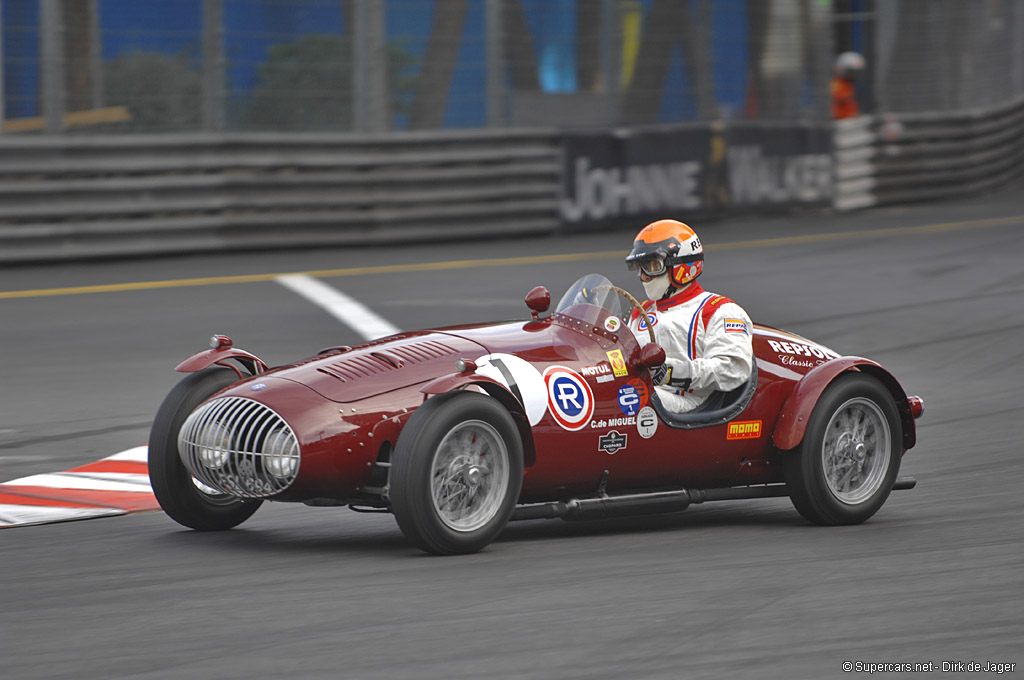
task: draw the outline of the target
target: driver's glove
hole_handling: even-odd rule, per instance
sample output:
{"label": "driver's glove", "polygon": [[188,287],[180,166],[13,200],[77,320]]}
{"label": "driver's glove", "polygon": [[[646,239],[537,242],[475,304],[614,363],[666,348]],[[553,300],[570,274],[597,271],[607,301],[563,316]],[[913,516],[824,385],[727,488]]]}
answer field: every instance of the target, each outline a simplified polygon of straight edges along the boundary
{"label": "driver's glove", "polygon": [[681,361],[670,359],[663,364],[651,369],[652,382],[657,386],[667,386],[685,390],[689,388],[692,374],[690,361]]}

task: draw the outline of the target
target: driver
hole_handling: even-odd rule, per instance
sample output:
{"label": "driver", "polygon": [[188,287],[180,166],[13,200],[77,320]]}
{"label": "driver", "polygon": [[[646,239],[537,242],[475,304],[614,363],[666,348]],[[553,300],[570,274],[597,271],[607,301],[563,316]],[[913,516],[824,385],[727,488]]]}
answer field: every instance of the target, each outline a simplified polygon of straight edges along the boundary
{"label": "driver", "polygon": [[671,412],[682,413],[695,409],[715,391],[729,391],[742,385],[750,376],[754,366],[751,335],[752,325],[747,313],[730,299],[704,290],[695,280],[702,272],[704,256],[699,238],[688,225],[668,219],[650,223],[638,233],[625,263],[632,270],[636,270],[649,300],[642,304],[647,313],[645,320],[634,308],[629,326],[642,344],[649,341],[647,323],[652,323],[657,341],[666,351],[666,363],[651,370],[660,401]]}

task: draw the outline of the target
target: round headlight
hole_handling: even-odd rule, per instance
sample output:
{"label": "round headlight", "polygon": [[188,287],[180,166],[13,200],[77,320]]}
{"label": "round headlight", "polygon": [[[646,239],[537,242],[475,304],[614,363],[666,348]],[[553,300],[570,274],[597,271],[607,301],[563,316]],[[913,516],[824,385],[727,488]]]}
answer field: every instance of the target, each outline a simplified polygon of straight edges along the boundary
{"label": "round headlight", "polygon": [[203,429],[198,446],[198,457],[204,466],[211,469],[219,469],[225,465],[230,455],[231,431],[219,422],[211,422]]}
{"label": "round headlight", "polygon": [[291,433],[281,429],[276,429],[267,435],[264,445],[264,462],[266,471],[279,479],[288,479],[296,473],[299,464],[298,447],[294,437]]}

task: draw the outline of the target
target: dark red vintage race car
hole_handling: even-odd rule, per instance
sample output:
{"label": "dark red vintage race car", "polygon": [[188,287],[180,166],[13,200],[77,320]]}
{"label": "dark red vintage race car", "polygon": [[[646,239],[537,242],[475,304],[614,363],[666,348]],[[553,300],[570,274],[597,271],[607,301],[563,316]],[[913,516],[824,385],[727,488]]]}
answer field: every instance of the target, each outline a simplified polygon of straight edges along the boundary
{"label": "dark red vintage race car", "polygon": [[213,337],[213,348],[188,358],[176,370],[191,373],[168,394],[155,419],[150,438],[149,467],[153,489],[162,508],[177,522],[197,530],[226,530],[248,519],[265,499],[393,513],[402,532],[422,550],[443,554],[475,552],[489,544],[510,520],[551,518],[571,520],[678,511],[705,501],[788,496],[804,518],[825,525],[860,523],[874,515],[894,488],[912,488],[915,480],[897,478],[902,455],[915,444],[915,421],[924,408],[887,370],[869,359],[841,355],[797,335],[756,324],[752,338],[757,367],[746,384],[731,392],[716,394],[696,412],[675,415],[661,407],[648,370],[664,361],[664,350],[653,342],[641,345],[623,322],[637,301],[600,275],[589,275],[576,282],[549,315],[550,294],[538,287],[525,297],[533,319],[402,333],[354,347],[332,347],[298,363],[273,369],[223,336]]}

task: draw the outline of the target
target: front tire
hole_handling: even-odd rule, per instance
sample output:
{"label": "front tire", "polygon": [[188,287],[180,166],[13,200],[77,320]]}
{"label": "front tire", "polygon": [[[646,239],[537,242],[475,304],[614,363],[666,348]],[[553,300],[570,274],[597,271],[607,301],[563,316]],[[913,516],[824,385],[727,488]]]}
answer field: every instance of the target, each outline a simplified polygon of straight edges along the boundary
{"label": "front tire", "polygon": [[178,447],[178,434],[185,420],[198,405],[212,395],[238,380],[233,370],[224,368],[211,368],[190,374],[174,387],[159,408],[152,427],[149,444],[149,474],[154,494],[162,509],[179,524],[200,531],[219,531],[231,529],[251,517],[262,504],[262,499],[242,499],[221,493],[196,481],[181,460]]}
{"label": "front tire", "polygon": [[523,473],[523,449],[518,429],[510,413],[494,399],[477,393],[458,392],[432,397],[414,412],[398,440],[392,461],[390,487],[392,510],[403,534],[418,547],[430,553],[444,555],[474,553],[485,547],[504,529],[514,509],[521,488]]}
{"label": "front tire", "polygon": [[861,523],[876,513],[885,502],[896,480],[901,460],[901,424],[893,397],[877,379],[863,374],[851,374],[840,378],[827,388],[813,409],[804,438],[797,450],[783,454],[785,479],[794,506],[806,520],[821,525],[849,525]]}

